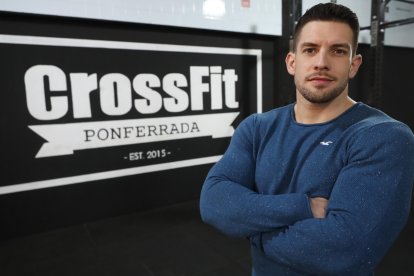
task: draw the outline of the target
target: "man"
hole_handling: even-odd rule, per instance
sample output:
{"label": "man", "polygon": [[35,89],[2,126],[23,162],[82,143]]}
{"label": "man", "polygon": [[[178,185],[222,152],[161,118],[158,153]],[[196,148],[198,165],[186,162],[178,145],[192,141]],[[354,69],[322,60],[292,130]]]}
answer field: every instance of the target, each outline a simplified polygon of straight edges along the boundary
{"label": "man", "polygon": [[316,5],[305,13],[298,23],[295,31],[294,48],[286,57],[287,70],[294,78],[296,89],[296,103],[261,114],[254,114],[243,121],[238,127],[224,156],[210,171],[201,191],[200,208],[203,220],[229,235],[237,237],[247,237],[251,243],[252,275],[258,276],[281,275],[372,275],[375,268],[405,225],[409,213],[414,173],[414,135],[407,126],[362,103],[357,103],[348,97],[348,80],[355,76],[362,61],[361,56],[356,54],[359,25],[356,15],[344,6],[329,3]]}

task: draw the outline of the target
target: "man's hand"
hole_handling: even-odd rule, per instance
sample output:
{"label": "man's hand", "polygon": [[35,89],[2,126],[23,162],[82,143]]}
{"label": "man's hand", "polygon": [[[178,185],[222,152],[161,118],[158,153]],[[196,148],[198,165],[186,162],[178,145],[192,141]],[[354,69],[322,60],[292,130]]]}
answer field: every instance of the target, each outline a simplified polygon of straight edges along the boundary
{"label": "man's hand", "polygon": [[314,218],[325,218],[326,216],[326,212],[327,206],[329,201],[325,198],[320,197],[316,197],[314,198],[310,198],[310,205]]}

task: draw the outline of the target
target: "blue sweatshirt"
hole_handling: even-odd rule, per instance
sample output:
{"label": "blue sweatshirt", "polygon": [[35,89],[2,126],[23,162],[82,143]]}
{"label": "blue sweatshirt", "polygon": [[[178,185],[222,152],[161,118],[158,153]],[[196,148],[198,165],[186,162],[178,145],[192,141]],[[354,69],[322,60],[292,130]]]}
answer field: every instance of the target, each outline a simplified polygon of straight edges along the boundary
{"label": "blue sweatshirt", "polygon": [[[409,127],[362,103],[357,103],[334,120],[320,124],[300,124],[295,121],[293,104],[264,113],[251,115],[238,126],[226,152],[210,171],[202,188],[200,202],[201,215],[204,222],[233,237],[246,237],[250,240],[253,270],[252,275],[258,276],[285,275],[372,275],[375,268],[403,228],[407,220],[411,203],[412,186],[414,181],[414,137]],[[326,219],[313,218],[308,197],[324,197],[329,199]]]}

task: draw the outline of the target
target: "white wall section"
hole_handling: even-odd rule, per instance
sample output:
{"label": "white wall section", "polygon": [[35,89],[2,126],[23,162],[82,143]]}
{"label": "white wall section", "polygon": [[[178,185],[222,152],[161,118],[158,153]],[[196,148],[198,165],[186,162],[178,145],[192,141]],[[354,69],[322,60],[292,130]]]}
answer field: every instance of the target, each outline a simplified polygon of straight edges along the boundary
{"label": "white wall section", "polygon": [[51,15],[98,19],[153,24],[218,30],[271,35],[282,35],[282,0],[276,0],[162,0],[39,0],[35,1],[25,0],[1,0],[0,5],[0,10],[7,11]]}

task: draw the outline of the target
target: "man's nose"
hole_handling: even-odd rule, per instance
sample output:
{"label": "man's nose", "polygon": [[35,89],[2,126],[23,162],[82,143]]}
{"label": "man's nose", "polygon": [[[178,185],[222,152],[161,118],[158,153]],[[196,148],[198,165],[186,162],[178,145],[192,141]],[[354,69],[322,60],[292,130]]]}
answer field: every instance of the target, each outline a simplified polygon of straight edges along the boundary
{"label": "man's nose", "polygon": [[322,51],[320,51],[317,56],[316,55],[314,69],[317,70],[329,70],[329,62],[328,57],[326,52]]}

